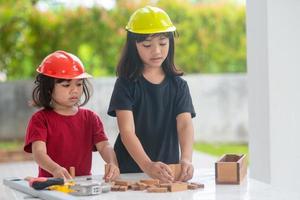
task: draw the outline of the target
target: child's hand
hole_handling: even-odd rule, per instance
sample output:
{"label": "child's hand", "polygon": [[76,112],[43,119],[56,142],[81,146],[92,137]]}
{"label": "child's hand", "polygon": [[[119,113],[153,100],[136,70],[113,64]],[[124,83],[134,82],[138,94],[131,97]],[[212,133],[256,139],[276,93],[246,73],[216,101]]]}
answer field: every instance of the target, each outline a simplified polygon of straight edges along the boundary
{"label": "child's hand", "polygon": [[158,179],[163,182],[172,182],[174,179],[172,172],[168,165],[165,164],[161,162],[151,162],[144,171],[147,174],[152,178]]}
{"label": "child's hand", "polygon": [[179,181],[183,181],[184,182],[189,180],[193,177],[194,169],[194,168],[191,162],[186,160],[182,160],[180,161],[181,167],[181,174],[179,178]]}
{"label": "child's hand", "polygon": [[68,171],[63,167],[60,166],[58,167],[54,170],[52,174],[54,178],[55,177],[60,178],[64,178],[64,180],[71,179],[72,179],[72,178]]}
{"label": "child's hand", "polygon": [[120,175],[120,171],[118,167],[119,166],[114,165],[116,164],[110,163],[106,165],[106,169],[103,179],[105,179],[105,182],[108,182],[115,179]]}

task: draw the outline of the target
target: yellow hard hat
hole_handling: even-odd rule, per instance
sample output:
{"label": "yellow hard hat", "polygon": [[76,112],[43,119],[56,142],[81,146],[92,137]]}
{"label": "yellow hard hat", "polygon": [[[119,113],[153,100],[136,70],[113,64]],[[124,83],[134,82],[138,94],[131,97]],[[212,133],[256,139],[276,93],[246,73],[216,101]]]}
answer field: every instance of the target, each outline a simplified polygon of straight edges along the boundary
{"label": "yellow hard hat", "polygon": [[169,17],[166,12],[159,8],[158,7],[146,6],[135,11],[131,16],[127,25],[126,26],[126,30],[134,33],[143,34],[149,34],[165,32],[172,32],[176,30],[176,28],[172,23]]}

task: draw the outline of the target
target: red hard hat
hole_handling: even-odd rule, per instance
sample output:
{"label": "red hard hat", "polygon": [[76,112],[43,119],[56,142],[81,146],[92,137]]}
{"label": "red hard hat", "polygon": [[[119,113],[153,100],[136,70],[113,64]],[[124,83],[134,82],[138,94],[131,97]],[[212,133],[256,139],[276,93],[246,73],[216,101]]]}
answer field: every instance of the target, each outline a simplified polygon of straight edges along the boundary
{"label": "red hard hat", "polygon": [[79,58],[72,54],[64,51],[59,50],[61,51],[56,51],[47,56],[42,62],[37,69],[37,72],[51,77],[63,79],[75,79],[88,78],[92,77],[91,75],[85,72],[84,67],[82,63]]}

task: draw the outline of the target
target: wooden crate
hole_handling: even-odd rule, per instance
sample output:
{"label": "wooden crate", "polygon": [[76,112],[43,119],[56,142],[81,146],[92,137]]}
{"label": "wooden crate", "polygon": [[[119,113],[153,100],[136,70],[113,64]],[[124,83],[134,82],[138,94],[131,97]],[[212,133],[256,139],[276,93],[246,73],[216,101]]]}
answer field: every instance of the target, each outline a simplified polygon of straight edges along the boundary
{"label": "wooden crate", "polygon": [[247,166],[246,155],[244,154],[239,155],[235,154],[224,154],[215,164],[215,180],[216,184],[240,184],[241,182],[244,178],[247,173]]}

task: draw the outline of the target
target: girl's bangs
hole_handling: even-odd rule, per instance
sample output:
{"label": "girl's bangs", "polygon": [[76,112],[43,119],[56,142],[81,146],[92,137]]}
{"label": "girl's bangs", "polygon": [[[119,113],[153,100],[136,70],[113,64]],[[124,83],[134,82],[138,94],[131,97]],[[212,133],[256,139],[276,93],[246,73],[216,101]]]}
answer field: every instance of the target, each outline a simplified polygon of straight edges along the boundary
{"label": "girl's bangs", "polygon": [[139,43],[140,42],[144,41],[149,37],[155,37],[164,36],[168,38],[170,38],[174,37],[174,33],[172,32],[157,33],[153,34],[137,34],[128,32],[129,36],[131,36],[133,40],[134,40]]}
{"label": "girl's bangs", "polygon": [[70,81],[70,79],[62,79],[56,78],[55,81],[55,83],[61,83],[65,81]]}
{"label": "girl's bangs", "polygon": [[[65,81],[69,82],[73,79],[64,79],[56,78],[55,81],[55,83],[61,83]],[[84,79],[77,79],[79,80],[83,80],[84,82]]]}

